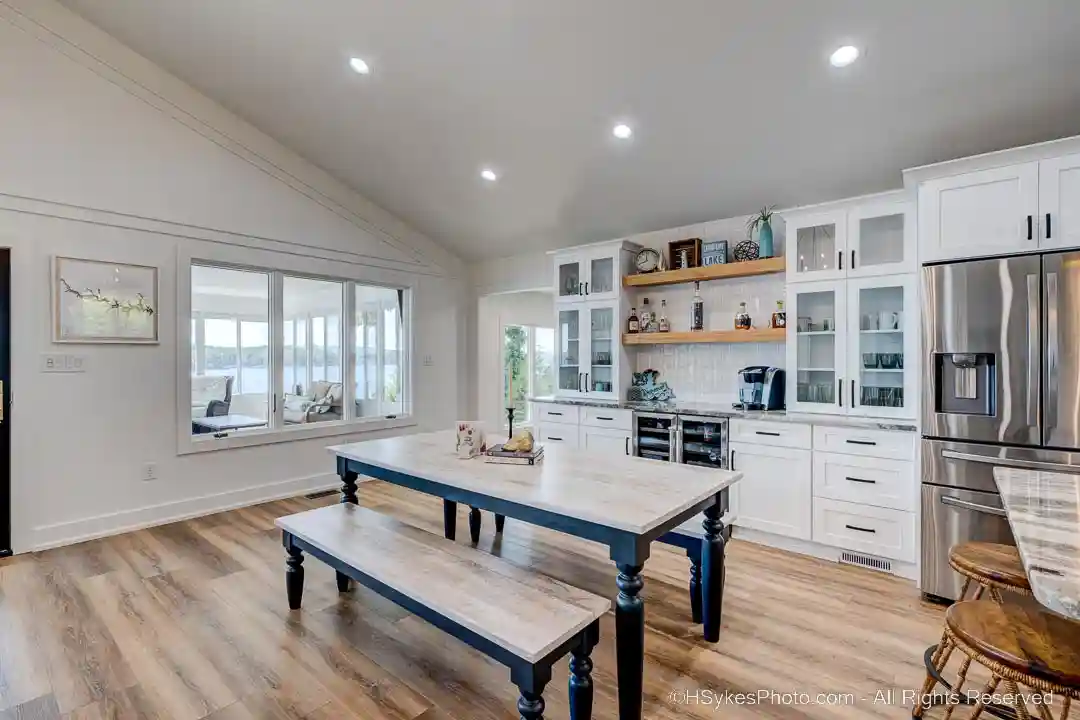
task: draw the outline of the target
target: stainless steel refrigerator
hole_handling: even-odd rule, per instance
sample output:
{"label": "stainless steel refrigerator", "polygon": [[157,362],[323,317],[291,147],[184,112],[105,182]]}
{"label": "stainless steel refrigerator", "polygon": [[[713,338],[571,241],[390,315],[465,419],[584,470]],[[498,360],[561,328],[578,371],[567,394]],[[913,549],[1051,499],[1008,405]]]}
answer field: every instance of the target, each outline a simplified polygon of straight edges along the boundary
{"label": "stainless steel refrigerator", "polygon": [[973,540],[1014,543],[993,478],[992,467],[1001,466],[1080,473],[1080,251],[934,264],[923,268],[923,415],[921,566],[922,591],[928,595],[955,600],[960,591],[959,578],[948,566],[948,549],[956,543]]}

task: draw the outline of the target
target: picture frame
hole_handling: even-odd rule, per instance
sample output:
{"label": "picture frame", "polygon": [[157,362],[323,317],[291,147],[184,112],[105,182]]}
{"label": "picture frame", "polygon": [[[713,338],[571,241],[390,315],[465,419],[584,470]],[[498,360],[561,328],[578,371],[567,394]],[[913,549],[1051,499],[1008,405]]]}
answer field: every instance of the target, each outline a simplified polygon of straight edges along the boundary
{"label": "picture frame", "polygon": [[674,269],[684,269],[701,267],[701,237],[669,242],[669,268]]}
{"label": "picture frame", "polygon": [[159,291],[157,267],[62,256],[54,256],[52,263],[52,319],[54,343],[111,344],[130,344],[151,345],[159,343]]}
{"label": "picture frame", "polygon": [[728,240],[713,240],[703,242],[702,249],[702,266],[705,267],[727,263],[727,258]]}

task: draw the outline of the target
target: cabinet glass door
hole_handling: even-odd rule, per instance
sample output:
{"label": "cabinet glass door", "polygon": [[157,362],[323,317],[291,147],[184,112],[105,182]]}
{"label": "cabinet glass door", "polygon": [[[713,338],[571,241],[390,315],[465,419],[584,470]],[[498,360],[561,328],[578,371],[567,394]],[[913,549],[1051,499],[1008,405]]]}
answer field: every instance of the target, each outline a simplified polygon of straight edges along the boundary
{"label": "cabinet glass door", "polygon": [[582,265],[580,255],[559,255],[556,260],[556,279],[559,299],[583,299],[585,279],[582,275]]}
{"label": "cabinet glass door", "polygon": [[847,389],[852,407],[858,414],[887,417],[914,417],[915,395],[913,391],[916,360],[914,349],[915,326],[917,322],[915,276],[849,281],[849,339],[850,353],[848,364],[850,369]]}
{"label": "cabinet glass door", "polygon": [[817,281],[842,278],[845,274],[845,253],[847,249],[846,210],[796,217],[787,221],[787,236],[792,248],[787,251],[787,258],[788,282]]}
{"label": "cabinet glass door", "polygon": [[581,311],[577,309],[563,309],[558,312],[559,322],[557,334],[558,394],[578,394],[584,389],[581,350]]}
{"label": "cabinet glass door", "polygon": [[586,370],[585,389],[591,395],[614,397],[616,391],[616,373],[617,355],[619,347],[617,318],[614,305],[604,305],[589,308],[589,363]]}
{"label": "cabinet glass door", "polygon": [[787,380],[786,403],[788,408],[810,412],[842,413],[847,405],[839,391],[844,374],[845,352],[845,300],[842,282],[793,285],[788,288],[788,307]]}
{"label": "cabinet glass door", "polygon": [[620,282],[618,256],[618,250],[593,255],[588,258],[587,296],[591,299],[616,299]]}
{"label": "cabinet glass door", "polygon": [[870,276],[911,272],[916,271],[914,222],[909,215],[907,203],[886,202],[860,206],[852,210],[849,217],[849,239],[848,276]]}

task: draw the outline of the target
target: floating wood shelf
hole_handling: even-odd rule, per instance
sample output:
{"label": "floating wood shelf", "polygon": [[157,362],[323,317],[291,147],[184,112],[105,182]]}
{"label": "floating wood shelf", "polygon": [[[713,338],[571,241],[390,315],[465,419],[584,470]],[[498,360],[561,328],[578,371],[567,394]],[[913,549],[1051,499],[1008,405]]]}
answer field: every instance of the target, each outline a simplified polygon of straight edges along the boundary
{"label": "floating wood shelf", "polygon": [[650,333],[623,334],[623,345],[679,344],[700,343],[738,343],[761,342],[784,342],[786,331],[783,327],[776,329],[768,328],[763,329],[684,332]]}
{"label": "floating wood shelf", "polygon": [[761,275],[785,272],[786,266],[784,257],[771,258],[742,262],[738,262],[700,267],[630,275],[624,276],[623,283],[625,287],[640,287],[655,286]]}

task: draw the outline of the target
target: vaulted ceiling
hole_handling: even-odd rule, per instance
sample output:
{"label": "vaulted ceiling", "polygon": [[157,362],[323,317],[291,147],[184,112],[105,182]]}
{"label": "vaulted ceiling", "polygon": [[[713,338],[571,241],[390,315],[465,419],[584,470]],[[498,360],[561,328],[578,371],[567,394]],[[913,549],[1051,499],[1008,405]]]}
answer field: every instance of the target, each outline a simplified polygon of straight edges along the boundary
{"label": "vaulted ceiling", "polygon": [[[446,246],[471,259],[592,241],[750,212],[760,204],[802,204],[898,187],[906,167],[1080,133],[1080,2],[1069,0],[310,0],[299,2],[255,0],[62,0],[66,5]],[[831,50],[847,42],[863,48],[863,58],[844,70],[828,65]],[[610,131],[621,120],[633,126],[633,139],[618,142]],[[373,73],[359,76],[347,65],[353,56],[367,60]],[[488,165],[501,174],[497,183],[486,182],[478,175]]]}

